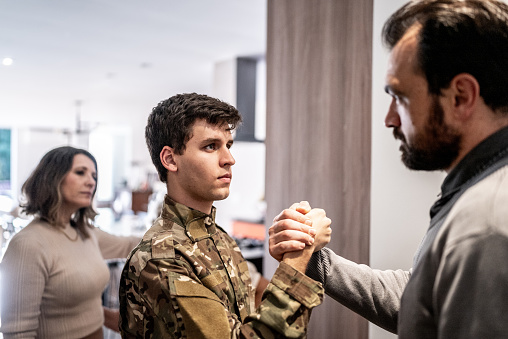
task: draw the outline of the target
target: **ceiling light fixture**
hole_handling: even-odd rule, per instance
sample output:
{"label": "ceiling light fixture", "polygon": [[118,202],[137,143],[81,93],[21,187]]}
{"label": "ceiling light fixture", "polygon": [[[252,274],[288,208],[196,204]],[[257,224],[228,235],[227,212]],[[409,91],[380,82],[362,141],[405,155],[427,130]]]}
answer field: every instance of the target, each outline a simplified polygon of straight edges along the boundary
{"label": "ceiling light fixture", "polygon": [[6,57],[2,59],[2,65],[7,66],[9,66],[13,64],[13,59],[9,57]]}

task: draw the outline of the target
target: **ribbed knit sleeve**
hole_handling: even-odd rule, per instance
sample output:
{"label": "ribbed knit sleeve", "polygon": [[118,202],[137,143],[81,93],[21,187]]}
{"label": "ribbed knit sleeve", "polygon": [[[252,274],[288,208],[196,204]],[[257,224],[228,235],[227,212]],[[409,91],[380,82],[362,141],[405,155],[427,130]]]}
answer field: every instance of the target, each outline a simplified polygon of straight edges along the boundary
{"label": "ribbed knit sleeve", "polygon": [[97,239],[99,248],[104,259],[108,259],[125,258],[128,256],[132,249],[134,249],[141,240],[141,236],[119,236],[111,234],[100,229],[96,227],[93,233]]}
{"label": "ribbed knit sleeve", "polygon": [[10,241],[9,246],[0,265],[2,278],[1,297],[2,302],[1,313],[2,326],[0,330],[4,333],[4,338],[35,338],[39,324],[39,320],[41,300],[48,275],[48,266],[50,263],[45,251],[43,251],[44,245],[35,233],[26,232],[15,237]]}

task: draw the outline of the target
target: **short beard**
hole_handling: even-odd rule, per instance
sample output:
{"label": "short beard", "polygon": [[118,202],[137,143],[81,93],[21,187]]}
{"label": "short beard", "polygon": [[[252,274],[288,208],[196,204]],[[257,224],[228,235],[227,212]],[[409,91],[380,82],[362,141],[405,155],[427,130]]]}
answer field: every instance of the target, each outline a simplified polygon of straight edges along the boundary
{"label": "short beard", "polygon": [[433,98],[432,110],[423,131],[415,135],[411,145],[408,144],[405,137],[398,127],[393,130],[394,137],[402,141],[400,149],[402,153],[401,160],[407,168],[414,170],[431,171],[448,169],[457,157],[459,153],[462,136],[458,131],[444,123],[444,111],[436,95]]}

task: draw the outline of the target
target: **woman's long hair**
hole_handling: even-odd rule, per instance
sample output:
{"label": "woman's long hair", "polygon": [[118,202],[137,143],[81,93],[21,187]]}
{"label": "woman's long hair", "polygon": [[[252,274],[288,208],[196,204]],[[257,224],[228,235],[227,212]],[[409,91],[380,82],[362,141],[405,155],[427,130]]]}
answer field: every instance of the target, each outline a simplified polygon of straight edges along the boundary
{"label": "woman's long hair", "polygon": [[[61,210],[62,202],[61,185],[64,178],[72,168],[74,157],[78,154],[83,154],[92,160],[97,172],[97,163],[94,157],[88,151],[68,146],[64,146],[52,150],[45,154],[38,165],[23,185],[22,190],[24,201],[19,205],[24,213],[37,216],[43,220],[56,227],[64,227],[61,223]],[[89,238],[88,228],[93,227],[92,223],[97,213],[91,205],[80,209],[73,215],[70,221],[71,225],[79,230],[84,238]],[[95,195],[97,184],[91,197]]]}

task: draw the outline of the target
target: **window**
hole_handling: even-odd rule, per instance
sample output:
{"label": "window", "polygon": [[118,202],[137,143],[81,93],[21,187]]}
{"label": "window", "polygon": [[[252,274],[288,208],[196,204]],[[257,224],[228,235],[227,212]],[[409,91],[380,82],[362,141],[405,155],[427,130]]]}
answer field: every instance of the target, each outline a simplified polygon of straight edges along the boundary
{"label": "window", "polygon": [[10,190],[11,186],[11,129],[0,129],[0,191],[5,190]]}

